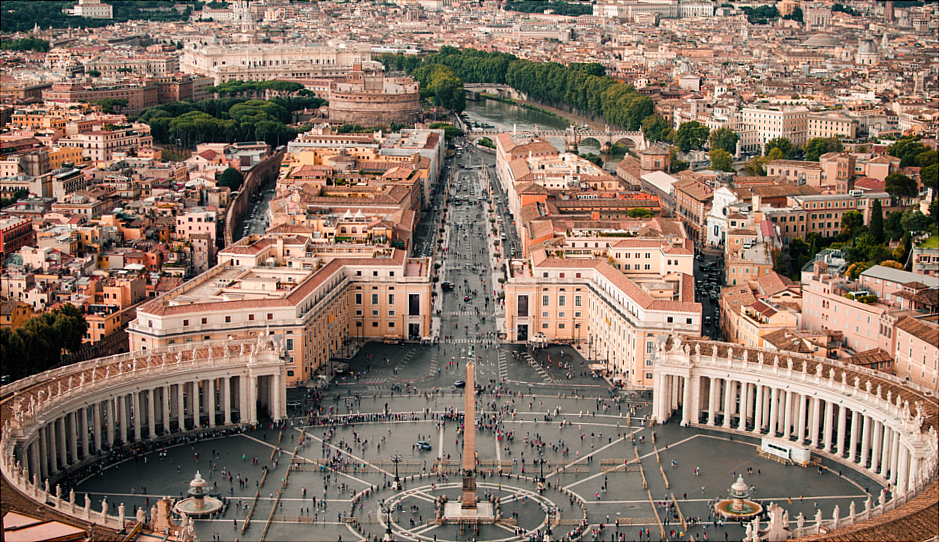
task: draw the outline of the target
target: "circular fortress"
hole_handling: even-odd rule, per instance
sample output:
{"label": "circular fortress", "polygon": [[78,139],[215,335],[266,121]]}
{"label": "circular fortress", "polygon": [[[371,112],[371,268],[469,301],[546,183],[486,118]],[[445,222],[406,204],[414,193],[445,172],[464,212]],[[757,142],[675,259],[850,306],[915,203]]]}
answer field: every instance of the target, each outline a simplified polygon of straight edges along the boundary
{"label": "circular fortress", "polygon": [[331,82],[329,94],[329,121],[335,124],[356,124],[365,126],[398,124],[413,124],[419,120],[420,112],[419,83],[410,77],[392,78],[385,77],[380,67],[364,69],[361,64],[355,64],[344,80]]}

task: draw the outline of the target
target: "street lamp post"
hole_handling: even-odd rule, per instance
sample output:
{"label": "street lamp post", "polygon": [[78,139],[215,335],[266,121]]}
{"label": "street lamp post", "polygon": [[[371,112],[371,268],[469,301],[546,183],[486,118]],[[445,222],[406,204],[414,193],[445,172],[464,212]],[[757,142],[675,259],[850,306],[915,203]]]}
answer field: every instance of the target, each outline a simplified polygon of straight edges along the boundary
{"label": "street lamp post", "polygon": [[382,506],[382,511],[386,517],[386,530],[383,538],[383,542],[394,542],[394,537],[391,526],[392,520],[391,514],[392,510],[392,506],[389,502],[387,505]]}
{"label": "street lamp post", "polygon": [[402,456],[396,452],[392,455],[391,460],[394,465],[395,469],[394,474],[393,489],[397,490],[401,490],[401,484],[398,472],[398,465],[402,460]]}

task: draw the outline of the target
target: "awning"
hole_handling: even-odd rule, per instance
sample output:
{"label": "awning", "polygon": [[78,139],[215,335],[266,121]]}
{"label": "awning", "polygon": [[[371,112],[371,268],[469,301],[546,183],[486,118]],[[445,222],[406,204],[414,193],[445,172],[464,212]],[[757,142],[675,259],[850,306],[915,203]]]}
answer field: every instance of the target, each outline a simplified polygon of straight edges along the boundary
{"label": "awning", "polygon": [[588,367],[591,371],[602,371],[606,369],[605,365],[599,364],[589,364]]}
{"label": "awning", "polygon": [[615,376],[617,377],[613,377],[613,381],[616,382],[620,382],[624,381],[624,377],[620,376]]}

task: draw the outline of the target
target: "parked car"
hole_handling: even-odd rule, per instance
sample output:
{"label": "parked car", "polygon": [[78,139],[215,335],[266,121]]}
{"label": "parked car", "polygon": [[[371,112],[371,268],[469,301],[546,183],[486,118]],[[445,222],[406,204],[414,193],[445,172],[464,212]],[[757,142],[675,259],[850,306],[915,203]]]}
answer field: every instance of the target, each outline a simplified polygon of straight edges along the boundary
{"label": "parked car", "polygon": [[418,450],[428,451],[432,449],[432,447],[428,442],[421,440],[422,441],[417,441],[416,446]]}
{"label": "parked car", "polygon": [[466,382],[462,380],[458,380],[454,382],[453,386],[458,388],[465,387],[466,383]]}

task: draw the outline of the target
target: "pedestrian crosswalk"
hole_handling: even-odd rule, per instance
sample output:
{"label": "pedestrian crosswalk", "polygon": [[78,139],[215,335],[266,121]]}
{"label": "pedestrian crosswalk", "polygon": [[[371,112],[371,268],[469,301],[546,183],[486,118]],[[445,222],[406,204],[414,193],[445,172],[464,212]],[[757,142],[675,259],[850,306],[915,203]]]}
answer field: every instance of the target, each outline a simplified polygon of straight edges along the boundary
{"label": "pedestrian crosswalk", "polygon": [[528,352],[523,353],[523,358],[528,362],[530,366],[536,370],[546,383],[556,383],[545,370]]}
{"label": "pedestrian crosswalk", "polygon": [[494,316],[494,312],[483,312],[477,313],[474,311],[451,311],[443,314],[450,317],[457,316],[469,316],[490,317]]}
{"label": "pedestrian crosswalk", "polygon": [[498,352],[498,365],[500,377],[501,380],[506,380],[508,376],[505,353],[501,348]]}

